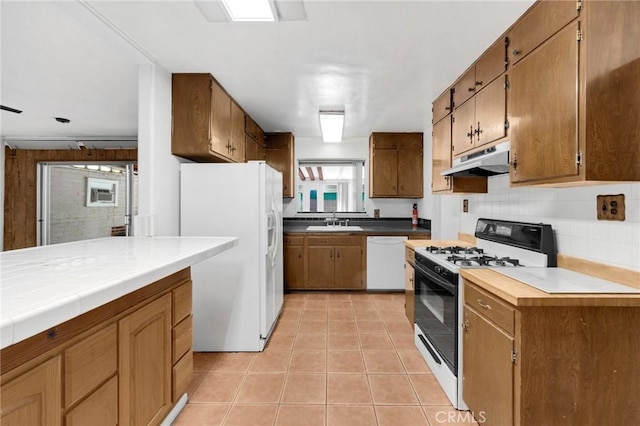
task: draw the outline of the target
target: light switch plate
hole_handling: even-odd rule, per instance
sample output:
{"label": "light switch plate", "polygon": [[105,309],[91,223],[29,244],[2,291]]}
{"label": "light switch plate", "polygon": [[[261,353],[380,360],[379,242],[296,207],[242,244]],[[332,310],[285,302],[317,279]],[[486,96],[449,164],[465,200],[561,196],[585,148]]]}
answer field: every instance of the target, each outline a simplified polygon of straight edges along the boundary
{"label": "light switch plate", "polygon": [[597,220],[624,221],[625,219],[625,198],[624,194],[620,194],[616,195],[597,195]]}

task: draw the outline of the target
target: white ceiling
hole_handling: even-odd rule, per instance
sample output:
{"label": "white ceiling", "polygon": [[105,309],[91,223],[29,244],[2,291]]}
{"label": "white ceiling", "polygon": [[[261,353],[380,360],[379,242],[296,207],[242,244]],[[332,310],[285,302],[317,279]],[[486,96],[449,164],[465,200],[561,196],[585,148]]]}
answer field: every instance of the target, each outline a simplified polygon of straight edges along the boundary
{"label": "white ceiling", "polygon": [[[321,106],[345,106],[345,138],[367,137],[373,131],[422,131],[430,129],[432,101],[534,1],[389,1],[361,0],[357,1],[305,0],[307,21],[270,23],[209,23],[192,1],[103,1],[16,2],[0,1],[2,31],[1,104],[25,111],[19,115],[2,111],[0,134],[5,137],[130,136],[137,135],[137,64],[155,62],[171,72],[210,72],[266,131],[292,131],[297,138],[320,138],[318,111]],[[72,123],[60,124],[53,119],[57,116],[69,118]]]}

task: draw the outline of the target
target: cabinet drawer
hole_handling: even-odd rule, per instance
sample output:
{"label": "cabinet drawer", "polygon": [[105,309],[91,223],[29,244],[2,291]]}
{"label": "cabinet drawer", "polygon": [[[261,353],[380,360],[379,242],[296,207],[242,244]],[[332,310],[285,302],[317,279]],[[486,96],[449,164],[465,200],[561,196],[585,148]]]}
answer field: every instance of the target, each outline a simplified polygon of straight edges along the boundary
{"label": "cabinet drawer", "polygon": [[409,264],[414,265],[415,261],[415,251],[412,249],[408,247],[405,247],[405,259]]}
{"label": "cabinet drawer", "polygon": [[114,376],[91,395],[72,410],[65,416],[65,426],[82,426],[86,425],[105,426],[114,426],[118,424],[118,383],[117,376]]}
{"label": "cabinet drawer", "polygon": [[192,313],[192,284],[190,281],[172,291],[172,325],[175,325]]}
{"label": "cabinet drawer", "polygon": [[515,312],[514,308],[495,297],[468,283],[465,283],[464,293],[465,304],[473,308],[502,328],[508,333],[514,335],[514,324]]}
{"label": "cabinet drawer", "polygon": [[304,237],[302,236],[284,236],[283,240],[284,242],[283,246],[303,246],[304,242]]}
{"label": "cabinet drawer", "polygon": [[193,351],[188,351],[175,365],[172,370],[172,400],[175,402],[187,389],[193,378]]}
{"label": "cabinet drawer", "polygon": [[337,236],[335,237],[308,237],[308,246],[345,246],[362,245],[362,236]]}
{"label": "cabinet drawer", "polygon": [[191,348],[193,339],[193,317],[191,314],[172,329],[172,364],[177,361]]}
{"label": "cabinet drawer", "polygon": [[117,353],[117,325],[114,323],[77,343],[69,348],[64,353],[65,401],[65,408],[69,407],[97,387],[117,371],[118,358]]}

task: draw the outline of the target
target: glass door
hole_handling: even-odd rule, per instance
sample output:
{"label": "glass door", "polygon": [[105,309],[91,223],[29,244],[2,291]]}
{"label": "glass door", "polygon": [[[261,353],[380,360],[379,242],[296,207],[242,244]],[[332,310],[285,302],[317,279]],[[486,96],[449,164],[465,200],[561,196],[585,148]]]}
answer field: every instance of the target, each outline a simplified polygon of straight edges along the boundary
{"label": "glass door", "polygon": [[137,214],[137,171],[134,163],[91,163],[39,163],[38,168],[38,245],[45,245],[113,236],[127,236],[132,234],[133,215]]}

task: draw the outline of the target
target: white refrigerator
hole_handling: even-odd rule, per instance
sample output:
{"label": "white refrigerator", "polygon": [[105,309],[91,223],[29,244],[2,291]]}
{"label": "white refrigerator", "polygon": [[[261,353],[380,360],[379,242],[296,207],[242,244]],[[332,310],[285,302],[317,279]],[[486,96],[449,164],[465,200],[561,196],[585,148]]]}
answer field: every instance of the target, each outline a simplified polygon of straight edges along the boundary
{"label": "white refrigerator", "polygon": [[180,234],[184,236],[239,236],[239,244],[226,252],[192,266],[194,331],[194,351],[262,351],[269,337],[282,308],[283,298],[282,203],[282,175],[262,161],[245,163],[206,164],[202,163],[182,164],[180,174]]}

